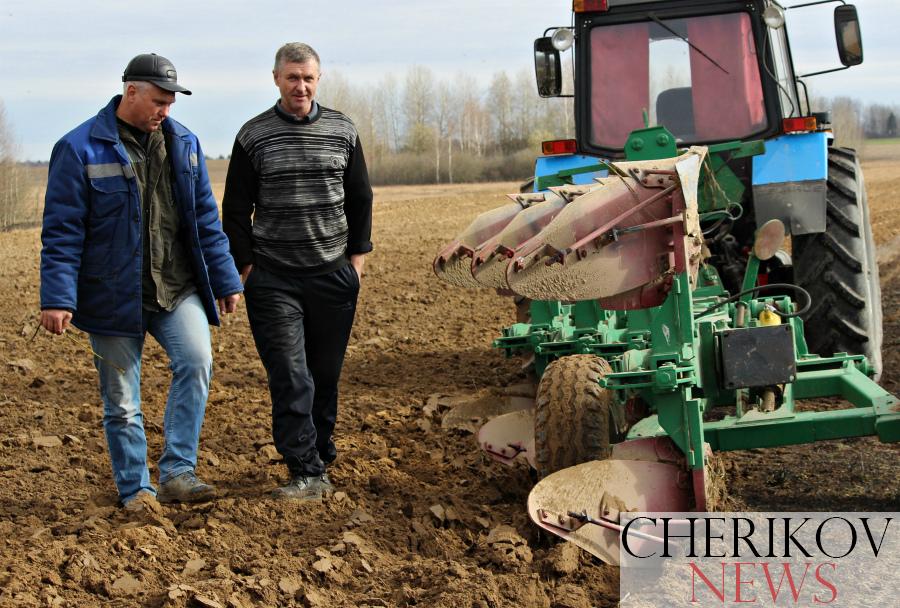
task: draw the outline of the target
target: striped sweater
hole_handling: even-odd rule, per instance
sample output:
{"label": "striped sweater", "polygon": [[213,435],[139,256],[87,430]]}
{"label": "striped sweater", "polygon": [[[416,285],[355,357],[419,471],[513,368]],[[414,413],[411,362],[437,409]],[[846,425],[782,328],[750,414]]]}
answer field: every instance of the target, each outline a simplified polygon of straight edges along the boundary
{"label": "striped sweater", "polygon": [[229,165],[223,202],[223,227],[230,241],[232,254],[239,270],[249,264],[259,264],[271,270],[309,276],[330,272],[345,265],[349,255],[370,252],[372,194],[362,149],[353,122],[343,114],[316,104],[308,116],[300,120],[286,113],[277,104],[249,121],[238,131]]}

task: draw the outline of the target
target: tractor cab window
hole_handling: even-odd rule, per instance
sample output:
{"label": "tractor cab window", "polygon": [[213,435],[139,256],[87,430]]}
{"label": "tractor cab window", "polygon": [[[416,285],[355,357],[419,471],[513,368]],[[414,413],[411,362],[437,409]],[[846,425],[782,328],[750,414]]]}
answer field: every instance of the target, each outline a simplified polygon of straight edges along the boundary
{"label": "tractor cab window", "polygon": [[767,123],[755,45],[749,16],[745,12],[719,15],[597,26],[590,30],[590,131],[591,145],[604,148],[623,148],[630,131],[644,127],[644,111],[648,115],[650,123],[666,126],[680,142],[693,143],[740,139],[766,129]]}

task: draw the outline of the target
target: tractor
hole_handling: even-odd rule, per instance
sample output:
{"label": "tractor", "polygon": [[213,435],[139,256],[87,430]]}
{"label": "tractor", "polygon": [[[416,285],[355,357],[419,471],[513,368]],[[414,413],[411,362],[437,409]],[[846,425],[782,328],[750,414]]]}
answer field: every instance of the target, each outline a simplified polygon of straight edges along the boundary
{"label": "tractor", "polygon": [[[794,72],[784,13],[820,2],[786,8],[773,0],[574,0],[572,26],[550,28],[533,44],[538,91],[544,98],[563,95],[563,72],[573,72],[576,139],[544,142],[530,191],[511,194],[509,203],[482,214],[439,252],[433,263],[436,275],[462,288],[492,288],[527,301],[528,318],[505,328],[493,346],[528,358],[539,381],[533,405],[493,417],[477,431],[480,447],[499,462],[528,461],[539,479],[528,497],[528,512],[534,523],[608,562],[619,563],[620,512],[715,510],[723,492],[716,451],[751,449],[872,435],[887,443],[900,439],[900,401],[876,384],[881,370],[882,319],[879,280],[863,178],[855,151],[835,146],[828,113],[811,113],[803,75]],[[842,3],[833,11],[840,70],[863,62],[857,9]],[[848,407],[801,412],[797,402],[826,397],[842,398]],[[560,57],[571,48],[575,59],[569,65]]]}

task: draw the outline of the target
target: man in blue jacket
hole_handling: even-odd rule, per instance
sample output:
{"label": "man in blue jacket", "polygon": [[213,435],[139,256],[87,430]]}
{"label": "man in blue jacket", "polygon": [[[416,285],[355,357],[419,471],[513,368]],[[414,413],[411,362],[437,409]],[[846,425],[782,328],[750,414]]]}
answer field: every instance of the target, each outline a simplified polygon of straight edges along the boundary
{"label": "man in blue jacket", "polygon": [[206,405],[212,369],[209,324],[220,324],[215,303],[223,314],[234,312],[243,289],[221,223],[197,136],[168,116],[176,92],[192,93],[178,84],[173,63],[155,54],[137,55],[125,68],[123,94],[115,96],[103,110],[56,142],[51,157],[43,223],[41,265],[41,325],[50,332],[61,335],[70,324],[90,334],[104,407],[104,425],[115,482],[123,505],[131,511],[156,510],[156,492],[150,481],[140,401],[141,352],[147,331],[166,349],[173,375],[164,417],[164,448],[159,463],[159,502],[201,502],[215,497],[216,488],[199,480],[194,473],[198,442]]}

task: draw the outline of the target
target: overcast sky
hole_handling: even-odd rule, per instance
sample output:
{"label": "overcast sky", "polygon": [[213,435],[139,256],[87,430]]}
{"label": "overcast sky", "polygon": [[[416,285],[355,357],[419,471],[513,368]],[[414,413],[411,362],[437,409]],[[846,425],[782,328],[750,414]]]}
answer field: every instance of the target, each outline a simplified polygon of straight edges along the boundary
{"label": "overcast sky", "polygon": [[[171,59],[178,69],[179,81],[193,90],[193,97],[179,96],[172,115],[198,134],[207,155],[228,154],[238,127],[278,98],[270,76],[274,52],[283,42],[299,40],[313,44],[323,59],[324,83],[333,71],[358,84],[375,84],[389,72],[401,79],[410,64],[429,66],[441,80],[462,72],[475,75],[483,85],[501,69],[513,74],[531,66],[532,43],[548,26],[569,24],[571,0],[381,0],[334,0],[327,2],[160,0],[149,2],[86,0],[2,0],[0,7],[0,94],[26,160],[48,159],[52,145],[62,135],[97,112],[121,86],[120,76],[129,59],[140,52],[155,52]],[[897,28],[900,23],[900,3],[896,0],[858,0],[865,51],[864,65],[844,71],[808,79],[813,95],[849,95],[867,102],[900,103],[900,57]],[[795,59],[801,73],[838,66],[831,16],[834,4],[788,11],[788,22]]]}

